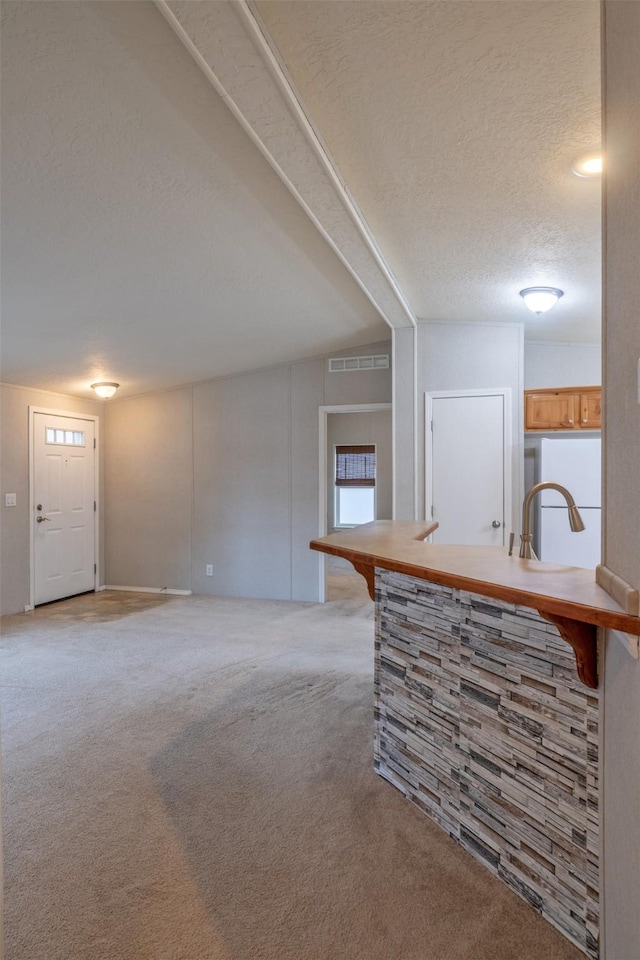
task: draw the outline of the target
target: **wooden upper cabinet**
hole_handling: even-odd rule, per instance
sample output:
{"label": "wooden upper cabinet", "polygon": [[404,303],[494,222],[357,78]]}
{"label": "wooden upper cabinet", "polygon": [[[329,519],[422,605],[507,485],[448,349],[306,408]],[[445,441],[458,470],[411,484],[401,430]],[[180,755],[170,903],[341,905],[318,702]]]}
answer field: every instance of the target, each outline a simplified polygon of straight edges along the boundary
{"label": "wooden upper cabinet", "polygon": [[526,429],[548,430],[553,429],[574,429],[577,413],[576,394],[557,391],[545,390],[543,391],[527,391],[525,395],[525,415]]}
{"label": "wooden upper cabinet", "polygon": [[543,431],[585,429],[599,429],[601,425],[601,387],[573,387],[566,388],[531,390],[525,391],[525,429]]}
{"label": "wooden upper cabinet", "polygon": [[602,421],[601,400],[601,389],[596,390],[586,391],[580,393],[581,421],[580,425],[582,429],[597,429],[601,428]]}

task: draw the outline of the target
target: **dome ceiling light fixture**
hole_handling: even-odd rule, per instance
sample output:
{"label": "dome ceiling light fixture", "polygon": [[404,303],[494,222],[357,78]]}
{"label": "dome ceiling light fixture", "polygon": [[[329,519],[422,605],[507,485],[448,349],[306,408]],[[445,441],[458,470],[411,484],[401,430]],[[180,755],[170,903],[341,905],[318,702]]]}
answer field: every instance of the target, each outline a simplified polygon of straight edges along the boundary
{"label": "dome ceiling light fixture", "polygon": [[529,310],[539,315],[551,309],[565,293],[559,288],[540,286],[525,288],[519,292]]}
{"label": "dome ceiling light fixture", "polygon": [[582,178],[589,178],[593,179],[601,176],[603,169],[603,158],[601,152],[591,152],[593,153],[583,154],[574,161],[571,166],[572,173],[576,176]]}
{"label": "dome ceiling light fixture", "polygon": [[91,384],[91,388],[101,399],[108,399],[114,396],[119,386],[119,383],[102,381]]}

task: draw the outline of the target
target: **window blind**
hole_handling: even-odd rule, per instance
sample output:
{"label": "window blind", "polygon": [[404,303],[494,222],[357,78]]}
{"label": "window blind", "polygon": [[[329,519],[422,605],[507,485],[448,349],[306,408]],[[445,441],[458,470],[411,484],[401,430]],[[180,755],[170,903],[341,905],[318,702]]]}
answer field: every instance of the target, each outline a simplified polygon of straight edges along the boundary
{"label": "window blind", "polygon": [[375,462],[376,458],[375,447],[372,443],[371,445],[342,445],[336,446],[336,458],[335,485],[339,487],[375,487]]}

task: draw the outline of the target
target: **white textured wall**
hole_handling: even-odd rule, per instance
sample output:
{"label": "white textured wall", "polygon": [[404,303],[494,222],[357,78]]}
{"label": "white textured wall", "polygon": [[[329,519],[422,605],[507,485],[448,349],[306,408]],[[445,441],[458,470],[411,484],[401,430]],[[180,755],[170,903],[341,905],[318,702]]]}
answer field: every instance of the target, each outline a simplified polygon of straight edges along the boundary
{"label": "white textured wall", "polygon": [[424,518],[424,439],[425,435],[424,396],[426,392],[462,389],[510,388],[512,392],[512,503],[513,509],[512,530],[519,530],[519,511],[523,489],[523,455],[522,448],[523,414],[523,331],[520,325],[495,324],[419,323],[417,330],[417,399],[419,494],[419,517]]}
{"label": "white textured wall", "polygon": [[[29,602],[30,557],[29,490],[28,409],[30,405],[77,414],[101,415],[104,407],[102,402],[87,400],[17,386],[3,385],[0,392],[1,402],[0,515],[1,523],[0,584],[0,610],[3,615],[22,611]],[[101,513],[100,568],[104,571],[104,512]],[[17,493],[17,507],[11,508],[4,507],[4,493]],[[104,444],[101,430],[100,435],[100,465],[104,464]],[[104,504],[101,475],[100,480],[100,497]]]}
{"label": "white textured wall", "polygon": [[335,502],[334,491],[334,446],[342,444],[376,444],[376,519],[391,519],[393,506],[392,485],[392,415],[390,410],[366,413],[329,414],[327,425],[327,529],[330,533],[335,524],[334,513]]}
{"label": "white textured wall", "polygon": [[[606,157],[605,200],[604,432],[604,564],[636,588],[640,588],[640,408],[637,395],[637,363],[640,356],[640,288],[638,282],[638,238],[640,234],[640,126],[637,119],[640,100],[640,2],[604,2],[605,153]],[[604,960],[630,960],[640,955],[640,662],[632,659],[614,637],[607,638],[604,686],[604,903],[605,913]]]}
{"label": "white textured wall", "polygon": [[529,389],[553,387],[587,386],[602,384],[602,349],[600,343],[581,343],[534,341],[525,341],[524,350],[524,388]]}

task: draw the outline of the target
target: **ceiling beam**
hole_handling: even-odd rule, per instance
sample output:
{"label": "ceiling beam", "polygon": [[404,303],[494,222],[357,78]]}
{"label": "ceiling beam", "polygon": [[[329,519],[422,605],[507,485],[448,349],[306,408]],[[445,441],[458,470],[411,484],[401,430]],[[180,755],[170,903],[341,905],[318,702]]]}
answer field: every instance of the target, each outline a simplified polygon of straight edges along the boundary
{"label": "ceiling beam", "polygon": [[381,253],[365,220],[303,106],[258,15],[245,0],[155,0],[156,5],[231,111],[285,185],[341,260],[384,320],[393,328],[416,326],[416,319],[397,281]]}

